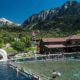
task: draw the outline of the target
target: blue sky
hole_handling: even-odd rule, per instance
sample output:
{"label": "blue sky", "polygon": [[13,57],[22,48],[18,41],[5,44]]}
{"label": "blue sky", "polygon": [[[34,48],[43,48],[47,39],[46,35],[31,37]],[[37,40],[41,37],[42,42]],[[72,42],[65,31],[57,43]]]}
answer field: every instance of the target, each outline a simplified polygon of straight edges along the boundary
{"label": "blue sky", "polygon": [[[68,0],[0,0],[0,17],[4,17],[17,23],[23,23],[23,21],[32,15],[39,12],[43,10],[46,10],[54,8],[60,6]],[[80,0],[77,0],[79,1],[80,1]]]}

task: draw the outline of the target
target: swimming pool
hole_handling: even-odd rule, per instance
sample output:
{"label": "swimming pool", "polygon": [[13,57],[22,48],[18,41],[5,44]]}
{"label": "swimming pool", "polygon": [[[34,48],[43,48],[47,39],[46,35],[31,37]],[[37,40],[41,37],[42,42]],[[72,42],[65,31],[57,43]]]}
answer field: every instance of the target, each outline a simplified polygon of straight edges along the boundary
{"label": "swimming pool", "polygon": [[53,69],[61,73],[61,75],[59,78],[58,76],[56,80],[80,80],[80,59],[66,59],[64,60],[46,60],[40,61],[26,62],[17,63],[17,65],[22,66],[20,67],[24,67],[25,70],[29,70],[30,68],[30,71],[38,75],[39,75],[42,80],[51,80],[51,76],[53,76],[51,74],[53,70]]}
{"label": "swimming pool", "polygon": [[16,71],[16,70],[12,68],[8,65],[6,64],[8,63],[0,63],[0,80],[32,80],[30,78],[23,75],[24,74],[19,73],[18,77]]}

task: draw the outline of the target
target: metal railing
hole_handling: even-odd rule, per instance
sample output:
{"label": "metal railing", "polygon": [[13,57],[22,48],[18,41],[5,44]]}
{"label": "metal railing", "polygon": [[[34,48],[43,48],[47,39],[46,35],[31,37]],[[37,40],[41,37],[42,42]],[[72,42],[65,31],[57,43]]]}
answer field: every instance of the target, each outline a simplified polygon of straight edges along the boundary
{"label": "metal railing", "polygon": [[18,59],[20,58],[15,59],[11,59],[9,60],[21,62],[22,61],[38,61],[47,60],[51,60],[58,59],[56,60],[60,59],[73,57],[74,58],[80,58],[80,52],[73,52],[71,53],[63,53],[51,54],[47,55],[49,54],[45,55],[36,56],[31,58],[25,58],[27,57],[22,58]]}

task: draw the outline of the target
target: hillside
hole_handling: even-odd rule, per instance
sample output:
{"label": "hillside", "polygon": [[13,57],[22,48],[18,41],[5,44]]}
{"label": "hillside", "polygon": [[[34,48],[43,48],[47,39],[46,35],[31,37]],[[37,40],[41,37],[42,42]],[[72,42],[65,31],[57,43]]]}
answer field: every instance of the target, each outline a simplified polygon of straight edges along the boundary
{"label": "hillside", "polygon": [[23,24],[24,28],[31,30],[38,30],[44,34],[45,35],[48,31],[48,35],[49,34],[60,36],[63,36],[72,34],[76,34],[80,32],[80,3],[79,3],[76,1],[72,1],[72,2],[71,4],[69,0],[68,2],[67,2],[60,7],[54,9],[43,11],[37,14],[35,14],[26,20],[25,20]]}

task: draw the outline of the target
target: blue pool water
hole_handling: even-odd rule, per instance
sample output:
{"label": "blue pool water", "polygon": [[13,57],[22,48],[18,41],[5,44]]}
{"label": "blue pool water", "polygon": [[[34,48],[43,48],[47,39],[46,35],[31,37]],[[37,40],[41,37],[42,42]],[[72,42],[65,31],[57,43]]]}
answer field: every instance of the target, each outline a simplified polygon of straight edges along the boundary
{"label": "blue pool water", "polygon": [[18,77],[16,71],[16,70],[12,68],[8,65],[5,63],[0,63],[0,80],[32,80],[20,73],[19,73]]}

